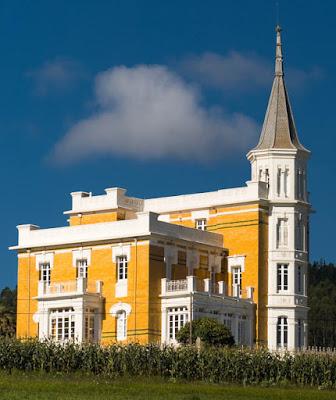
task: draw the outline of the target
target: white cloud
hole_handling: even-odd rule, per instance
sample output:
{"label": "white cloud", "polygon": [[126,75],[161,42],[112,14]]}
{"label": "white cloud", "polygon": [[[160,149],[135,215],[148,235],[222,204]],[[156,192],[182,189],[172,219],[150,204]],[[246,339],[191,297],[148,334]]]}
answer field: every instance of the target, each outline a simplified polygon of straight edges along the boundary
{"label": "white cloud", "polygon": [[36,94],[43,96],[51,92],[62,92],[67,90],[74,86],[76,82],[84,78],[86,74],[82,66],[74,60],[67,58],[57,58],[54,60],[45,62],[41,67],[28,71],[27,76],[33,79],[35,86],[35,90]]}
{"label": "white cloud", "polygon": [[179,159],[200,160],[208,161],[220,157],[226,156],[236,151],[243,152],[256,142],[259,128],[251,118],[242,114],[226,114],[220,107],[208,108],[202,105],[199,92],[166,67],[157,65],[139,65],[132,68],[122,66],[113,68],[98,75],[95,82],[95,91],[97,106],[97,111],[87,118],[75,123],[56,146],[51,157],[59,163],[71,163],[90,156],[106,154],[131,157],[138,159],[158,159],[164,157],[174,157]]}
{"label": "white cloud", "polygon": [[[270,87],[274,73],[274,64],[254,53],[244,53],[235,51],[231,51],[226,55],[222,55],[210,52],[206,52],[200,55],[195,55],[187,57],[179,63],[179,67],[182,73],[193,80],[197,81],[206,86],[224,90],[233,90],[239,93],[262,87]],[[285,68],[286,79],[290,87],[295,88],[301,88],[308,82],[322,77],[322,72],[317,66],[307,71],[294,68]]]}

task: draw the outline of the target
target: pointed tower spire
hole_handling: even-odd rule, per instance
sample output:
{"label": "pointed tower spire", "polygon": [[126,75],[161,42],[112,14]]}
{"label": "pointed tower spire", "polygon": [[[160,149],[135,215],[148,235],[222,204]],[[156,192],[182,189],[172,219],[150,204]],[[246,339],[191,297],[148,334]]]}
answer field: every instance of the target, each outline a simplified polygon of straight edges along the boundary
{"label": "pointed tower spire", "polygon": [[276,26],[276,46],[275,69],[275,74],[271,93],[265,117],[259,142],[257,146],[252,151],[256,150],[277,149],[295,149],[307,152],[309,152],[299,141],[290,104],[287,91],[284,80],[283,60],[281,36],[281,29],[279,25]]}

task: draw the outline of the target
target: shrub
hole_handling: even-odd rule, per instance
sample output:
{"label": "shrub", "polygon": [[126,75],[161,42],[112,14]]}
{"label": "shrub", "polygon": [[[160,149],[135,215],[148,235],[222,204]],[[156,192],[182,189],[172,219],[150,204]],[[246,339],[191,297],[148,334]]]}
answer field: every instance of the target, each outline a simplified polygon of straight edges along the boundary
{"label": "shrub", "polygon": [[[202,318],[197,320],[192,321],[192,343],[196,343],[195,342],[198,336],[201,339],[203,343],[213,346],[232,346],[234,343],[234,339],[229,329],[224,325],[220,323],[214,319],[208,318]],[[190,322],[188,322],[178,332],[176,337],[179,343],[186,344],[190,342]]]}

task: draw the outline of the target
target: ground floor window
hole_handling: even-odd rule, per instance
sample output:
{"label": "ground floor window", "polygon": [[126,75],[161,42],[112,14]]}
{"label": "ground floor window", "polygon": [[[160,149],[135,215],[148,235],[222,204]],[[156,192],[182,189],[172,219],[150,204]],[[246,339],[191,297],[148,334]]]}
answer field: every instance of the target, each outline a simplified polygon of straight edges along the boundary
{"label": "ground floor window", "polygon": [[171,340],[175,340],[177,332],[185,325],[188,320],[188,316],[187,307],[176,307],[172,308],[168,308],[168,319],[169,339]]}
{"label": "ground floor window", "polygon": [[288,344],[288,325],[287,318],[286,316],[282,316],[277,318],[277,347],[280,348],[287,348]]}
{"label": "ground floor window", "polygon": [[71,306],[70,308],[65,308],[55,309],[51,310],[50,315],[50,337],[54,340],[60,341],[64,341],[73,340],[75,337],[75,315],[74,310]]}
{"label": "ground floor window", "polygon": [[122,311],[117,312],[116,316],[117,340],[125,340],[127,337],[127,316],[125,311],[124,310],[120,310]]}
{"label": "ground floor window", "polygon": [[304,343],[303,338],[303,324],[301,319],[298,319],[297,322],[297,344],[298,348],[299,348],[303,347]]}
{"label": "ground floor window", "polygon": [[240,316],[238,317],[237,334],[237,344],[241,344],[240,345],[245,343],[246,329],[246,316]]}
{"label": "ground floor window", "polygon": [[95,338],[95,309],[90,308],[86,308],[85,313],[85,340],[89,342],[94,342]]}

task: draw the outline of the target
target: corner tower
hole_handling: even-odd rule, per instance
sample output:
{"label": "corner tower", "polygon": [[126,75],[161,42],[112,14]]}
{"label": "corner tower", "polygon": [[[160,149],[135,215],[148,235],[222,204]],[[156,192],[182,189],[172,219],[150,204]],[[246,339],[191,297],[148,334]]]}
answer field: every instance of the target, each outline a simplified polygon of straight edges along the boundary
{"label": "corner tower", "polygon": [[284,74],[281,35],[281,28],[276,26],[276,42],[275,75],[261,134],[257,146],[246,155],[251,164],[252,182],[262,181],[267,183],[269,210],[268,245],[268,315],[267,319],[268,341],[268,348],[273,349],[283,348],[293,350],[307,345],[307,278],[309,221],[310,207],[307,189],[307,163],[310,153],[300,142],[298,136],[284,78]]}

